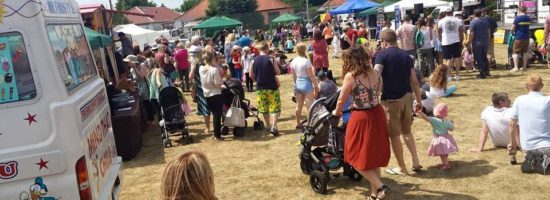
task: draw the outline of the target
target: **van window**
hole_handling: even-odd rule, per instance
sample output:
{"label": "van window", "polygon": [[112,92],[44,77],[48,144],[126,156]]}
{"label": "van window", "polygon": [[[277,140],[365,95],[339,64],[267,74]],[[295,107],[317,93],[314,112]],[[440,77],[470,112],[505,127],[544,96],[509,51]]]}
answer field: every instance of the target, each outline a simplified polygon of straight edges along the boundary
{"label": "van window", "polygon": [[2,69],[0,71],[0,104],[11,102],[21,101],[33,99],[37,93],[31,68],[24,42],[21,33],[12,32],[10,33],[0,33],[0,64]]}
{"label": "van window", "polygon": [[66,24],[62,25],[49,25],[46,27],[48,35],[56,60],[59,71],[64,81],[64,84],[69,91],[97,75],[97,73],[85,35],[83,28],[80,24]]}

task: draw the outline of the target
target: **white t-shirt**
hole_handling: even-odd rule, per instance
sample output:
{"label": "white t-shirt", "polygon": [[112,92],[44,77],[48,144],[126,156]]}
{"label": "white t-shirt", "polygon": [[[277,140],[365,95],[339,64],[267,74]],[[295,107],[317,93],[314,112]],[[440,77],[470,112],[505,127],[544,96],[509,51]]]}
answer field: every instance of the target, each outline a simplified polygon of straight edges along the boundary
{"label": "white t-shirt", "polygon": [[427,112],[430,113],[432,113],[434,109],[435,104],[435,100],[433,96],[427,91],[426,90],[426,94],[427,98],[421,101],[423,106],[424,107],[425,107]]}
{"label": "white t-shirt", "polygon": [[[419,30],[422,32],[424,39],[424,44],[422,48],[430,48],[434,47],[432,45],[433,33],[433,29],[431,32],[429,27],[423,27]],[[432,39],[430,39],[431,37]]]}
{"label": "white t-shirt", "polygon": [[520,140],[522,148],[526,151],[549,147],[550,147],[550,96],[545,96],[540,92],[530,92],[529,94],[520,96],[516,99],[512,107],[508,113],[511,119],[518,119],[520,134]]}
{"label": "white t-shirt", "polygon": [[243,54],[241,59],[242,59],[244,65],[243,67],[244,73],[248,73],[250,69],[250,65],[253,58],[253,55],[252,54],[248,54],[247,56]]}
{"label": "white t-shirt", "polygon": [[216,86],[222,83],[221,72],[220,74],[220,69],[215,67],[210,67],[202,66],[199,68],[199,72],[201,80],[201,84],[204,96],[205,97],[210,97],[221,94],[221,86]]}
{"label": "white t-shirt", "polygon": [[492,106],[488,106],[481,112],[481,119],[487,124],[489,131],[490,139],[495,147],[507,147],[510,141],[509,132],[509,117],[507,113],[509,109],[504,107],[499,109]]}
{"label": "white t-shirt", "polygon": [[311,70],[312,66],[313,67],[309,59],[299,56],[295,58],[292,61],[290,65],[294,73],[296,73],[297,78],[298,77],[302,77],[306,78],[309,77],[308,74],[308,70]]}
{"label": "white t-shirt", "polygon": [[446,16],[446,17],[438,21],[438,26],[442,31],[442,45],[450,45],[455,43],[460,42],[460,31],[459,31],[463,24],[462,20],[456,17],[452,16]]}
{"label": "white t-shirt", "polygon": [[306,24],[306,28],[308,33],[314,32],[313,31],[313,25],[311,23],[307,23],[309,24]]}
{"label": "white t-shirt", "polygon": [[432,86],[431,86],[429,91],[432,97],[443,97],[445,96],[445,92],[444,89],[440,88],[436,88]]}

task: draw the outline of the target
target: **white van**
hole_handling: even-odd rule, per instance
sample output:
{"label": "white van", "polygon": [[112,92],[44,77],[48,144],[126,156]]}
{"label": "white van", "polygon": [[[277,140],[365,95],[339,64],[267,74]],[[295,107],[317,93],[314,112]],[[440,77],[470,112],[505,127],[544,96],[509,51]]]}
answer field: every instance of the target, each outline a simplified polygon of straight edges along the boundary
{"label": "white van", "polygon": [[74,199],[118,199],[122,176],[122,160],[117,155],[110,117],[110,110],[103,80],[99,77],[83,27],[78,4],[72,0],[40,0],[36,1],[18,0],[4,0],[0,7],[0,33],[0,195],[0,199],[39,200]]}

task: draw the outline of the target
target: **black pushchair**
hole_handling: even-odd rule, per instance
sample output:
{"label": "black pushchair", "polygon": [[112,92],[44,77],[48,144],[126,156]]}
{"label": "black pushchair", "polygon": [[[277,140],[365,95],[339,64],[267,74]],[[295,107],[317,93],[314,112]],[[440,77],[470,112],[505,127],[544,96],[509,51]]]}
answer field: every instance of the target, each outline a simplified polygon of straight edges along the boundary
{"label": "black pushchair", "polygon": [[161,111],[162,119],[160,123],[161,129],[162,142],[165,148],[171,147],[173,146],[169,137],[171,136],[182,135],[181,139],[182,143],[192,143],[193,141],[189,133],[187,125],[185,118],[185,114],[182,105],[182,97],[180,92],[177,88],[170,86],[162,89],[159,95],[159,103],[161,107]]}
{"label": "black pushchair", "polygon": [[[256,119],[253,126],[255,130],[260,130],[264,128],[264,123],[260,120],[257,109],[250,104],[250,100],[246,99],[244,89],[241,81],[235,78],[231,78],[224,82],[224,86],[222,90],[222,96],[224,100],[224,114],[231,106],[234,98],[239,98],[240,103],[241,107],[244,111],[245,119],[251,117],[255,117]],[[233,135],[236,137],[240,137],[244,136],[247,124],[245,120],[245,127],[233,127]],[[223,125],[221,131],[222,135],[229,135],[229,127]]]}
{"label": "black pushchair", "polygon": [[[344,145],[345,131],[343,127],[338,127],[339,117],[334,117],[331,113],[335,108],[339,93],[339,91],[333,95],[328,97],[324,97],[317,100],[311,105],[309,112],[308,119],[302,123],[303,127],[300,135],[301,151],[299,156],[301,171],[310,177],[310,183],[313,190],[318,193],[325,194],[327,190],[327,186],[329,181],[342,175],[348,176],[352,181],[361,181],[363,176],[348,164],[344,162],[344,154],[343,149]],[[339,172],[343,167],[343,173]]]}

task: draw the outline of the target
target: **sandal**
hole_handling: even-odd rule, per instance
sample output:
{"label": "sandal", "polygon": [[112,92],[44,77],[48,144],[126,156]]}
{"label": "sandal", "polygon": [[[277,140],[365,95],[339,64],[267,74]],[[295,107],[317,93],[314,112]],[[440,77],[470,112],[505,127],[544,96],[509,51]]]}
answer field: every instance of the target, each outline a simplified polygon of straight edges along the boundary
{"label": "sandal", "polygon": [[392,175],[406,175],[406,174],[402,172],[399,168],[389,168],[385,169],[385,172]]}
{"label": "sandal", "polygon": [[420,173],[423,167],[424,166],[420,165],[416,167],[413,166],[412,168],[412,172],[413,171],[418,173],[419,171]]}
{"label": "sandal", "polygon": [[383,185],[378,189],[377,190],[377,199],[379,200],[384,199],[385,196],[390,193],[391,190],[390,189],[387,185],[383,184],[385,185]]}
{"label": "sandal", "polygon": [[440,169],[443,170],[450,170],[452,168],[450,164],[445,164],[441,166]]}
{"label": "sandal", "polygon": [[378,200],[379,199],[376,195],[372,194],[366,199],[371,200]]}

